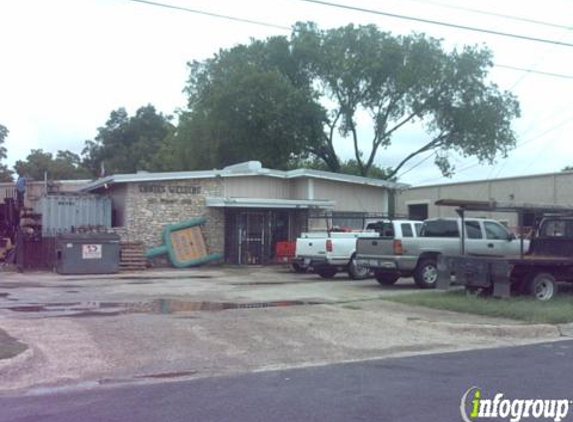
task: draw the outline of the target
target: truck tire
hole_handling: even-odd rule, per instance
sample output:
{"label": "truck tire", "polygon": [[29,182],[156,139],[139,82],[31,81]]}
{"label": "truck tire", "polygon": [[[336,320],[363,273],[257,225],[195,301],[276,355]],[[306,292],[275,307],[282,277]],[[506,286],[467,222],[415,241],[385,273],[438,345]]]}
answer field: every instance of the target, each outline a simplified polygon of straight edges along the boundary
{"label": "truck tire", "polygon": [[375,277],[379,284],[388,286],[391,285],[395,284],[398,279],[401,278],[399,274],[384,272],[379,271],[375,273]]}
{"label": "truck tire", "polygon": [[414,272],[414,279],[416,284],[419,288],[424,289],[435,288],[437,281],[438,274],[437,267],[437,263],[436,259],[427,258],[419,261],[417,266]]}
{"label": "truck tire", "polygon": [[334,277],[337,272],[337,268],[325,267],[323,268],[317,269],[315,272],[322,278],[326,279],[330,279]]}
{"label": "truck tire", "polygon": [[305,273],[307,270],[307,268],[297,263],[291,263],[291,265],[290,265],[292,270],[297,273]]}
{"label": "truck tire", "polygon": [[360,266],[356,261],[356,257],[357,256],[353,255],[348,266],[348,273],[351,279],[356,280],[360,280],[368,278],[370,274],[370,270],[368,267]]}
{"label": "truck tire", "polygon": [[531,278],[528,283],[529,293],[533,296],[538,300],[543,301],[548,301],[554,298],[557,292],[557,287],[555,278],[549,273],[538,273]]}

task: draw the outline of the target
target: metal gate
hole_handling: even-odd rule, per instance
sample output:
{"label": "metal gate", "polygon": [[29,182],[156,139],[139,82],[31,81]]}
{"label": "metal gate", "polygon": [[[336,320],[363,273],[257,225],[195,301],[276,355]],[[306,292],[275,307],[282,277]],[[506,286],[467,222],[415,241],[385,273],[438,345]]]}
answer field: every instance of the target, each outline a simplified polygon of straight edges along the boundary
{"label": "metal gate", "polygon": [[259,265],[263,263],[265,246],[265,213],[244,212],[240,214],[238,227],[239,245],[239,264],[255,265]]}

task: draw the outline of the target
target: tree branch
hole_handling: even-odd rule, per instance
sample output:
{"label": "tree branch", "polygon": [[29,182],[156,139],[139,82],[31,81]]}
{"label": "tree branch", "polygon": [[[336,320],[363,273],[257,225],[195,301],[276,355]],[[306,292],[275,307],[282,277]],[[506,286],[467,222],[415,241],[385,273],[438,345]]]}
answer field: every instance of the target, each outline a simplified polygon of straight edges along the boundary
{"label": "tree branch", "polygon": [[403,166],[410,160],[417,155],[426,151],[437,148],[441,145],[441,141],[446,138],[443,133],[416,151],[410,154],[399,163],[398,166],[393,169],[388,176],[388,179],[394,177]]}
{"label": "tree branch", "polygon": [[351,124],[351,133],[352,133],[355,152],[355,156],[360,172],[361,176],[366,176],[365,170],[360,156],[360,152],[358,146],[358,139],[356,129],[353,121]]}

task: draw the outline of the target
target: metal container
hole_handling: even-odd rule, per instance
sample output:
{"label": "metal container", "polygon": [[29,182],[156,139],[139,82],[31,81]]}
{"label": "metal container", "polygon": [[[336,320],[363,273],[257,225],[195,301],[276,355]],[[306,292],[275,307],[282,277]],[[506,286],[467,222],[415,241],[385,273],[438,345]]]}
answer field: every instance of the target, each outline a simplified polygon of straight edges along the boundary
{"label": "metal container", "polygon": [[86,228],[94,229],[95,228],[111,228],[112,212],[111,198],[107,196],[88,194],[77,194],[64,194],[44,195],[38,202],[36,206],[36,212],[42,215],[42,232],[43,236],[55,236],[59,234],[76,232]]}
{"label": "metal container", "polygon": [[120,255],[120,238],[117,234],[104,233],[76,234],[67,234],[58,236],[56,240],[56,271],[61,274],[108,274],[119,272]]}

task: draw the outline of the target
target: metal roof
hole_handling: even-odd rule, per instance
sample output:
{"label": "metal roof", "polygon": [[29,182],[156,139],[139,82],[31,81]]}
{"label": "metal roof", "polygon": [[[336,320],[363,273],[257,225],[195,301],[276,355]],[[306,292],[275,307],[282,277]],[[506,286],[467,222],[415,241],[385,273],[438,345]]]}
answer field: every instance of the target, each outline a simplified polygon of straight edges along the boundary
{"label": "metal roof", "polygon": [[173,172],[139,172],[131,174],[116,174],[101,178],[89,183],[80,190],[85,191],[91,191],[107,185],[126,183],[153,182],[176,180],[199,179],[241,177],[264,176],[285,179],[308,178],[327,180],[386,188],[389,189],[398,189],[407,187],[409,185],[384,180],[330,172],[308,169],[299,169],[286,171],[263,168],[260,162],[256,161],[249,161],[219,169],[199,171]]}
{"label": "metal roof", "polygon": [[209,207],[224,207],[247,208],[271,208],[275,209],[279,208],[290,209],[330,209],[334,208],[335,202],[330,200],[322,200],[280,199],[256,198],[244,198],[222,197],[206,197],[206,205]]}
{"label": "metal roof", "polygon": [[517,203],[515,202],[502,202],[494,200],[485,201],[475,200],[441,199],[435,201],[435,205],[440,206],[449,206],[456,207],[468,211],[504,212],[527,212],[550,213],[565,213],[569,214],[573,213],[573,206],[568,205],[548,204]]}

